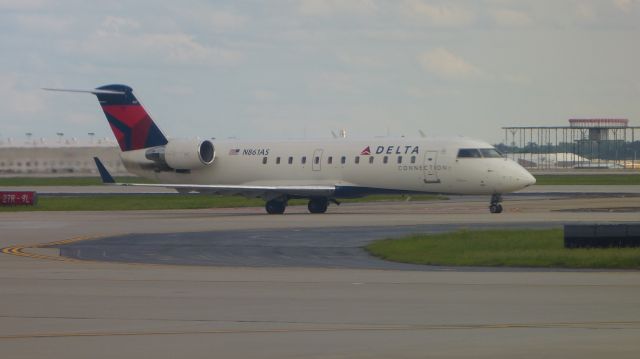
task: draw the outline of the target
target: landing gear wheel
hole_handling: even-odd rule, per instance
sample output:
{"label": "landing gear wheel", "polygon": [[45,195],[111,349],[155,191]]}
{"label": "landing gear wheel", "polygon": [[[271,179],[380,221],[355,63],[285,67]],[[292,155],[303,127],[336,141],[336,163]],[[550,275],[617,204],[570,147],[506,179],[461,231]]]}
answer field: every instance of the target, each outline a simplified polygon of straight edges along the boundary
{"label": "landing gear wheel", "polygon": [[308,209],[310,213],[324,213],[327,211],[328,205],[328,200],[325,198],[312,198],[311,200],[310,198],[308,205]]}
{"label": "landing gear wheel", "polygon": [[503,212],[503,208],[501,204],[499,203],[503,200],[501,194],[494,194],[492,196],[489,209],[490,209],[490,212],[495,214]]}
{"label": "landing gear wheel", "polygon": [[277,200],[273,200],[267,201],[265,205],[266,212],[269,214],[282,214],[285,212],[286,206],[286,202],[285,202],[281,200]]}
{"label": "landing gear wheel", "polygon": [[491,213],[502,213],[503,209],[502,205],[501,204],[497,204],[495,205],[490,205],[490,207],[489,208]]}

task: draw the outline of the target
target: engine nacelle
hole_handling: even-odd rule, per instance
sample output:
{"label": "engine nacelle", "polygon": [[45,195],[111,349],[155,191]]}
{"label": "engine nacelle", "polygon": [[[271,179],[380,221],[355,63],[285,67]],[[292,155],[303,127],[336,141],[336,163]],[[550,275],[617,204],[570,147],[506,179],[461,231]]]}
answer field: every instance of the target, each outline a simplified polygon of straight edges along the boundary
{"label": "engine nacelle", "polygon": [[192,170],[204,167],[212,164],[215,158],[215,148],[212,142],[208,140],[201,141],[199,140],[170,140],[167,145],[156,147],[149,149],[145,152],[145,157],[150,160],[154,161],[157,165],[159,170]]}

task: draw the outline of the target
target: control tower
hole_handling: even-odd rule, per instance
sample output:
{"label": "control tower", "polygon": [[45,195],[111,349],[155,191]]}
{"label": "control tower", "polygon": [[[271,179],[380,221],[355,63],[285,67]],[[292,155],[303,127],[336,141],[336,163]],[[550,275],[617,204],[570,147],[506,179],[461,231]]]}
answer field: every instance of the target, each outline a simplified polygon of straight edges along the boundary
{"label": "control tower", "polygon": [[629,120],[621,118],[575,118],[568,120],[570,126],[542,126],[502,127],[505,132],[504,143],[497,145],[501,151],[528,168],[539,169],[572,168],[639,169],[640,165],[638,158],[640,151],[640,126],[629,126]]}
{"label": "control tower", "polygon": [[605,141],[618,138],[617,133],[619,129],[623,129],[628,127],[628,119],[569,119],[570,127],[582,129],[588,131],[588,137],[582,140],[601,141]]}

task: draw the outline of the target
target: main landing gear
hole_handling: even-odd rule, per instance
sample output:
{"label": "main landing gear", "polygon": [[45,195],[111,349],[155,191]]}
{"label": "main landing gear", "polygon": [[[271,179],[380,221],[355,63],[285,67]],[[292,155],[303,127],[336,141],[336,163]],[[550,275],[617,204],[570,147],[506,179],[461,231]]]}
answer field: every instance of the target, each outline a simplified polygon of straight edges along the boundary
{"label": "main landing gear", "polygon": [[308,209],[310,213],[314,213],[315,214],[320,213],[324,213],[327,211],[328,205],[328,199],[326,198],[311,198],[308,203]]}
{"label": "main landing gear", "polygon": [[[326,212],[330,201],[337,205],[341,204],[336,200],[323,197],[316,197],[314,198],[310,198],[308,204],[308,208],[309,212],[315,214],[322,213]],[[287,204],[287,198],[275,198],[267,201],[265,205],[265,209],[268,214],[284,214]]]}
{"label": "main landing gear", "polygon": [[287,201],[286,200],[278,199],[273,199],[268,201],[267,201],[265,205],[266,212],[269,214],[283,214],[285,211],[287,205]]}
{"label": "main landing gear", "polygon": [[502,213],[503,209],[502,205],[499,203],[502,202],[502,198],[501,194],[493,194],[491,198],[491,200],[489,208],[491,213]]}

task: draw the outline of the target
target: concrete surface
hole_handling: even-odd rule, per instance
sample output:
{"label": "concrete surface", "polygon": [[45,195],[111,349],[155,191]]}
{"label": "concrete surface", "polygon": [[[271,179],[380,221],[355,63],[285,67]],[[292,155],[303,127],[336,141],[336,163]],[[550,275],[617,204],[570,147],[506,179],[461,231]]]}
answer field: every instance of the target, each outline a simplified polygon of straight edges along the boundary
{"label": "concrete surface", "polygon": [[[0,347],[4,358],[213,358],[422,358],[426,357],[511,358],[585,358],[596,357],[637,358],[640,348],[640,272],[484,271],[422,271],[304,267],[188,266],[108,263],[0,254]],[[334,206],[327,215],[306,215],[304,207],[291,207],[284,216],[264,216],[262,208],[218,209],[142,212],[0,213],[0,246],[27,245],[78,238],[158,233],[239,231],[298,230],[305,234],[305,229],[369,227],[373,230],[395,226],[426,226],[479,224],[493,226],[511,225],[551,226],[563,223],[637,221],[639,212],[557,212],[574,208],[640,207],[639,197],[517,198],[505,201],[505,214],[489,215],[486,202],[457,200],[441,202],[384,203]],[[190,251],[198,252],[187,240],[183,245]],[[163,252],[149,254],[162,259]],[[139,244],[130,236],[130,246]],[[49,251],[42,254],[57,258]],[[330,229],[328,241],[334,238]]]}

